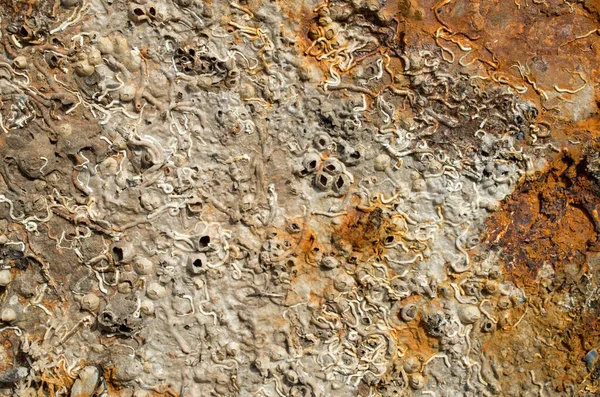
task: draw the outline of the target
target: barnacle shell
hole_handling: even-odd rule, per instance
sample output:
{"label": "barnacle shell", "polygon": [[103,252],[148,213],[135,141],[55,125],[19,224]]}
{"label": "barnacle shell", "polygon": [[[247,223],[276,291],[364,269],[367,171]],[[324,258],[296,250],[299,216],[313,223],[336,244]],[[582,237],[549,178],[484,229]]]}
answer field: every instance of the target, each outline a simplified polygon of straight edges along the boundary
{"label": "barnacle shell", "polygon": [[14,309],[10,308],[4,308],[0,313],[0,319],[2,322],[9,323],[14,321],[17,317],[17,315]]}
{"label": "barnacle shell", "polygon": [[0,286],[4,287],[9,285],[12,282],[13,278],[11,271],[7,269],[2,269],[4,270],[0,270]]}
{"label": "barnacle shell", "polygon": [[27,59],[25,56],[17,56],[13,61],[14,66],[19,69],[23,69],[27,68],[28,64]]}
{"label": "barnacle shell", "polygon": [[99,308],[100,300],[97,295],[96,295],[92,293],[88,293],[82,297],[80,303],[83,310],[94,311],[95,311]]}
{"label": "barnacle shell", "polygon": [[148,285],[146,289],[146,293],[149,298],[155,300],[157,300],[163,297],[167,294],[167,291],[165,287],[155,282],[153,282]]}
{"label": "barnacle shell", "polygon": [[458,316],[460,320],[464,324],[472,324],[476,322],[481,318],[481,314],[479,310],[476,306],[470,305],[461,305],[458,309]]}
{"label": "barnacle shell", "polygon": [[133,267],[136,273],[140,275],[148,275],[152,274],[154,270],[154,266],[151,260],[142,256],[136,256],[134,260]]}
{"label": "barnacle shell", "polygon": [[72,65],[76,73],[80,76],[85,77],[89,76],[93,74],[95,70],[95,67],[89,63],[88,62],[87,60],[83,60],[85,61],[80,61],[75,63]]}

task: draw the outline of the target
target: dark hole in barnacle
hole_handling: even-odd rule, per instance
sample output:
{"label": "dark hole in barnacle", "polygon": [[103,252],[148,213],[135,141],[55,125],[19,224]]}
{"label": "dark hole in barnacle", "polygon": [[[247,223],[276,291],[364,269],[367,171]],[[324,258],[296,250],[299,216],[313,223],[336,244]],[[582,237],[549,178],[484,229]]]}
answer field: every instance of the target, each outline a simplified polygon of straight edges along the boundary
{"label": "dark hole in barnacle", "polygon": [[148,10],[148,14],[152,16],[153,17],[155,17],[157,13],[155,7],[149,7]]}
{"label": "dark hole in barnacle", "polygon": [[55,55],[51,55],[48,60],[47,62],[50,67],[54,68],[58,66],[58,59]]}
{"label": "dark hole in barnacle", "polygon": [[344,181],[342,177],[339,177],[336,182],[336,187],[339,189],[343,187],[344,183]]}
{"label": "dark hole in barnacle", "polygon": [[488,321],[483,324],[483,328],[482,326],[484,332],[491,332],[493,329],[494,325],[493,323]]}
{"label": "dark hole in barnacle", "polygon": [[354,152],[350,154],[350,158],[355,159],[360,159],[361,155],[360,152],[354,151],[356,152]]}
{"label": "dark hole in barnacle", "polygon": [[210,242],[210,236],[206,235],[201,237],[200,236],[199,243],[199,247],[204,248],[208,247],[208,246]]}
{"label": "dark hole in barnacle", "polygon": [[[336,171],[337,168],[333,165],[332,164],[325,166],[325,170],[326,170],[331,172]],[[325,183],[324,181],[323,183]]]}
{"label": "dark hole in barnacle", "polygon": [[107,283],[115,283],[118,281],[117,277],[117,273],[111,272],[105,272],[104,274],[103,272],[103,277]]}
{"label": "dark hole in barnacle", "polygon": [[124,256],[123,249],[119,247],[113,247],[112,251],[113,257],[113,258],[116,262],[120,262],[123,260]]}
{"label": "dark hole in barnacle", "polygon": [[193,266],[196,268],[201,268],[203,265],[202,260],[198,258],[193,261]]}
{"label": "dark hole in barnacle", "polygon": [[392,244],[395,240],[394,236],[390,236],[392,235],[388,236],[384,240],[386,244]]}
{"label": "dark hole in barnacle", "polygon": [[103,312],[101,315],[101,319],[103,323],[108,323],[106,324],[112,323],[114,322],[114,318],[112,313],[108,312]]}
{"label": "dark hole in barnacle", "polygon": [[319,181],[322,185],[326,185],[328,181],[327,177],[326,177],[323,175],[321,175],[319,179]]}
{"label": "dark hole in barnacle", "polygon": [[140,16],[144,15],[144,10],[140,8],[135,8],[133,11],[133,12],[136,16]]}

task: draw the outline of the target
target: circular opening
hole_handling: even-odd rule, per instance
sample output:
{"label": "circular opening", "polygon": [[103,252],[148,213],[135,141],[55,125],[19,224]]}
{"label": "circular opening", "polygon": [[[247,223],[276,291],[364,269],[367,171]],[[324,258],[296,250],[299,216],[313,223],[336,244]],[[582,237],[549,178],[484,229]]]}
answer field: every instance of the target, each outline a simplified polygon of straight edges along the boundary
{"label": "circular opening", "polygon": [[196,268],[201,268],[203,265],[202,260],[198,258],[193,261],[193,266]]}
{"label": "circular opening", "polygon": [[124,256],[123,249],[119,247],[113,247],[112,251],[113,257],[117,262],[121,262],[124,258]]}
{"label": "circular opening", "polygon": [[202,249],[203,248],[209,247],[208,246],[210,242],[210,236],[206,235],[201,237],[200,237],[199,241],[199,245]]}
{"label": "circular opening", "polygon": [[140,16],[144,15],[144,11],[140,8],[135,8],[134,11],[133,11],[136,16]]}
{"label": "circular opening", "polygon": [[107,323],[112,323],[114,320],[113,314],[109,312],[103,312],[101,315],[102,322]]}
{"label": "circular opening", "polygon": [[314,159],[313,161],[309,162],[309,164],[308,164],[310,169],[315,169],[317,165],[317,163]]}
{"label": "circular opening", "polygon": [[394,236],[387,236],[385,239],[385,243],[388,244],[389,244],[393,243],[395,239]]}

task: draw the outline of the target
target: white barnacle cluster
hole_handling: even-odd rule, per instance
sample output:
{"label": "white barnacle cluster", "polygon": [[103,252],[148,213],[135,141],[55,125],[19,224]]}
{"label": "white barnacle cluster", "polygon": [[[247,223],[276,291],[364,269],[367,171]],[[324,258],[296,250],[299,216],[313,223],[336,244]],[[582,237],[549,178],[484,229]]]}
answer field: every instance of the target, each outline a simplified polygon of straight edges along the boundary
{"label": "white barnacle cluster", "polygon": [[[19,396],[150,396],[325,396],[468,395],[489,395],[499,392],[493,378],[485,374],[480,341],[500,327],[517,326],[527,297],[504,277],[493,256],[480,247],[486,217],[526,174],[539,166],[528,139],[549,140],[548,128],[536,122],[537,109],[507,86],[461,73],[432,48],[406,49],[400,56],[374,51],[380,46],[392,46],[398,26],[377,1],[339,1],[314,4],[315,24],[308,30],[309,48],[299,48],[295,22],[274,2],[179,1],[82,1],[61,1],[59,23],[47,17],[34,32],[14,33],[19,55],[0,64],[0,92],[12,99],[0,112],[4,139],[0,204],[2,241],[0,332],[13,332],[15,352],[1,347],[0,358],[22,363],[7,387]],[[322,82],[304,65],[311,60],[327,64]],[[35,52],[39,34],[52,38]]]}

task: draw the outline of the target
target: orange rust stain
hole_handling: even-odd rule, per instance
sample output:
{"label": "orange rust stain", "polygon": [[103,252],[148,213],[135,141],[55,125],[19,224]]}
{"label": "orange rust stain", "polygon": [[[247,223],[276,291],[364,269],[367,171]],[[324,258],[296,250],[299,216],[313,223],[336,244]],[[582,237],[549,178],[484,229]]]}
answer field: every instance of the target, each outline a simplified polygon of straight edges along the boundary
{"label": "orange rust stain", "polygon": [[[408,323],[404,323],[401,327],[395,326],[395,330],[390,330],[389,335],[396,341],[396,345],[400,347],[405,353],[407,357],[414,356],[421,357],[426,359],[438,352],[437,347],[439,340],[428,335],[424,327],[420,325],[422,318],[422,313],[419,311],[416,318],[412,321]],[[418,304],[423,298],[417,295],[411,295],[401,301],[400,306],[404,306],[410,304]],[[434,300],[428,303],[439,307],[439,302]],[[403,322],[399,317],[394,319],[393,324]]]}
{"label": "orange rust stain", "polygon": [[[499,358],[506,362],[517,362],[526,371],[507,374],[499,379],[505,388],[512,383],[528,383],[529,371],[551,378],[556,393],[564,393],[569,385],[588,382],[587,387],[598,388],[600,380],[600,364],[586,365],[583,359],[586,353],[600,345],[600,301],[595,295],[591,296],[585,291],[595,287],[597,274],[590,265],[589,256],[598,255],[600,188],[597,173],[593,173],[598,161],[596,148],[560,154],[548,170],[534,180],[526,182],[503,206],[502,210],[495,213],[488,220],[487,247],[492,250],[500,250],[500,263],[505,269],[505,277],[527,293],[526,312],[521,308],[510,314],[510,325],[500,327],[493,337],[483,341],[482,350],[485,356]],[[551,266],[553,273],[540,278],[542,266]],[[522,320],[516,325],[519,316]]]}
{"label": "orange rust stain", "polygon": [[486,241],[490,242],[492,247],[502,249],[504,261],[511,279],[518,280],[523,277],[534,278],[541,267],[545,264],[551,265],[555,271],[566,264],[573,263],[585,267],[585,254],[588,248],[597,244],[598,224],[598,207],[600,203],[600,188],[597,181],[585,171],[586,164],[581,160],[567,156],[557,159],[549,171],[534,181],[526,182],[507,202],[502,210],[492,215],[488,221],[488,235]]}
{"label": "orange rust stain", "polygon": [[391,226],[389,216],[383,212],[380,208],[376,208],[367,210],[362,210],[358,208],[353,208],[342,219],[341,224],[335,228],[332,237],[334,244],[341,246],[351,246],[354,251],[362,253],[366,255],[379,253],[381,245],[386,237],[392,234]]}

